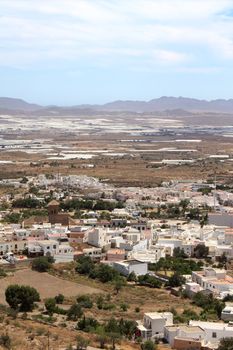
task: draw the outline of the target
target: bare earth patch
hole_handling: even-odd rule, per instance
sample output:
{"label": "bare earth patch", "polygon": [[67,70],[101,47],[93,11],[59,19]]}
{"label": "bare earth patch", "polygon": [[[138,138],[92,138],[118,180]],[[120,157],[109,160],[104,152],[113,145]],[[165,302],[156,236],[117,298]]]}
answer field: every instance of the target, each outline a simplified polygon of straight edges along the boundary
{"label": "bare earth patch", "polygon": [[42,300],[49,297],[53,297],[61,292],[65,297],[70,297],[82,294],[86,294],[101,293],[101,290],[84,285],[79,284],[58,278],[51,275],[47,273],[41,273],[34,271],[30,269],[23,269],[15,272],[13,276],[9,276],[0,280],[0,304],[6,304],[5,299],[5,290],[10,284],[28,285],[37,289],[40,294]]}

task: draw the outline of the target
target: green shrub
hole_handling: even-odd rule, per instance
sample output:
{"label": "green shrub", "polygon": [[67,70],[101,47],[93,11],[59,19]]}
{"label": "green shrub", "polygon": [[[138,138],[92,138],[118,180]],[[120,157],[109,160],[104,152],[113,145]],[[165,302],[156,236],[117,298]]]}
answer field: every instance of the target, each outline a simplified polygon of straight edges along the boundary
{"label": "green shrub", "polygon": [[93,307],[93,303],[89,296],[87,295],[81,295],[83,296],[79,296],[77,299],[78,304],[82,307],[85,308],[89,308],[89,309]]}
{"label": "green shrub", "polygon": [[122,303],[120,306],[121,310],[123,311],[127,311],[129,307],[129,305],[125,303]]}
{"label": "green shrub", "polygon": [[70,308],[67,313],[67,318],[68,320],[77,321],[81,316],[82,318],[83,312],[81,306],[77,304],[73,304]]}
{"label": "green shrub", "polygon": [[39,257],[34,259],[32,263],[32,269],[37,271],[40,272],[45,272],[49,270],[51,266],[52,263],[50,258],[48,257],[42,256],[44,257]]}
{"label": "green shrub", "polygon": [[59,295],[55,296],[55,298],[54,298],[56,302],[56,304],[63,304],[65,298],[63,294],[57,294]]}

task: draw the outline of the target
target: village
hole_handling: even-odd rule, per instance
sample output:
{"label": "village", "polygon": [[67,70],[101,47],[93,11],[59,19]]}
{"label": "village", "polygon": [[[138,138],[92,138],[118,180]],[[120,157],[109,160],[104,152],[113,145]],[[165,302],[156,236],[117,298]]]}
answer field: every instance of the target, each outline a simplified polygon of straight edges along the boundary
{"label": "village", "polygon": [[[41,174],[35,177],[26,177],[1,180],[0,215],[0,264],[2,282],[7,279],[9,274],[18,275],[22,269],[25,282],[30,265],[35,270],[43,273],[53,266],[53,274],[63,276],[64,272],[73,266],[80,277],[112,285],[116,294],[129,287],[162,290],[178,300],[186,300],[197,307],[200,313],[190,309],[184,309],[180,315],[171,303],[168,309],[159,310],[153,307],[153,303],[145,307],[145,313],[137,312],[131,318],[132,326],[129,334],[121,334],[122,340],[127,339],[136,350],[139,343],[142,349],[153,349],[157,346],[180,350],[188,349],[218,349],[223,340],[233,335],[233,276],[232,271],[233,249],[233,217],[232,206],[233,197],[230,186],[215,182],[180,180],[165,182],[157,187],[115,187],[92,177],[70,175],[64,176],[59,174],[46,176]],[[44,304],[49,315],[56,314],[56,306],[51,310],[44,299]],[[83,287],[83,299],[89,287]],[[92,324],[91,333],[95,333],[96,326]],[[122,311],[130,306],[121,304]],[[63,290],[61,283],[60,290],[61,295]],[[5,303],[3,294],[1,303]],[[104,301],[97,300],[97,305]],[[55,295],[49,295],[50,300]],[[81,318],[81,314],[74,319]]]}

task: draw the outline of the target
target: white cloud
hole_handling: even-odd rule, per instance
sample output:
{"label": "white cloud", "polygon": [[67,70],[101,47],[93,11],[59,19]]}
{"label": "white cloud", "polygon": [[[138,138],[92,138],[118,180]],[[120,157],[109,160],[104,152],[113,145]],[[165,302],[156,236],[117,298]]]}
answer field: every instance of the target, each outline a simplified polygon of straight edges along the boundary
{"label": "white cloud", "polygon": [[77,61],[84,58],[100,61],[108,58],[108,63],[117,64],[119,58],[125,58],[128,63],[136,60],[137,65],[154,64],[177,66],[186,64],[203,66],[201,61],[207,54],[215,67],[219,62],[233,58],[233,20],[225,14],[233,8],[233,0],[95,0],[0,0],[1,15],[0,20],[0,64],[6,64],[14,66],[43,63],[54,60],[72,60]]}

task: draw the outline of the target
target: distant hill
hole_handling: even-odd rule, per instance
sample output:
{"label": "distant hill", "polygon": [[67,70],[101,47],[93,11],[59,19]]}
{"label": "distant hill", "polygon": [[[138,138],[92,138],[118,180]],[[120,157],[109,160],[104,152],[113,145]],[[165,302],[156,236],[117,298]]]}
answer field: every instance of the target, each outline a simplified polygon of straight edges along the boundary
{"label": "distant hill", "polygon": [[27,103],[27,102],[21,99],[12,98],[4,97],[0,97],[0,109],[2,110],[6,110],[11,111],[9,110],[27,111],[32,111],[37,110],[42,108],[42,107],[36,104]]}
{"label": "distant hill", "polygon": [[32,114],[39,115],[51,114],[56,115],[78,115],[82,113],[94,113],[99,111],[112,112],[117,112],[121,111],[139,113],[150,113],[155,112],[172,115],[188,115],[189,113],[202,112],[229,113],[233,114],[233,99],[226,100],[222,99],[213,100],[211,101],[180,97],[164,97],[166,96],[148,101],[115,101],[101,105],[81,105],[60,107],[58,106],[48,106],[44,107],[36,104],[32,104],[20,99],[0,97],[0,113],[4,110],[15,112],[19,111]]}
{"label": "distant hill", "polygon": [[151,100],[147,102],[143,101],[117,101],[105,104],[106,105],[101,106],[102,110],[116,111],[125,110],[123,111],[145,112],[149,112],[171,110],[182,110],[194,112],[198,112],[202,111],[233,113],[233,99],[227,100],[223,100],[221,99],[209,101],[189,98],[179,97],[159,97],[161,98]]}

